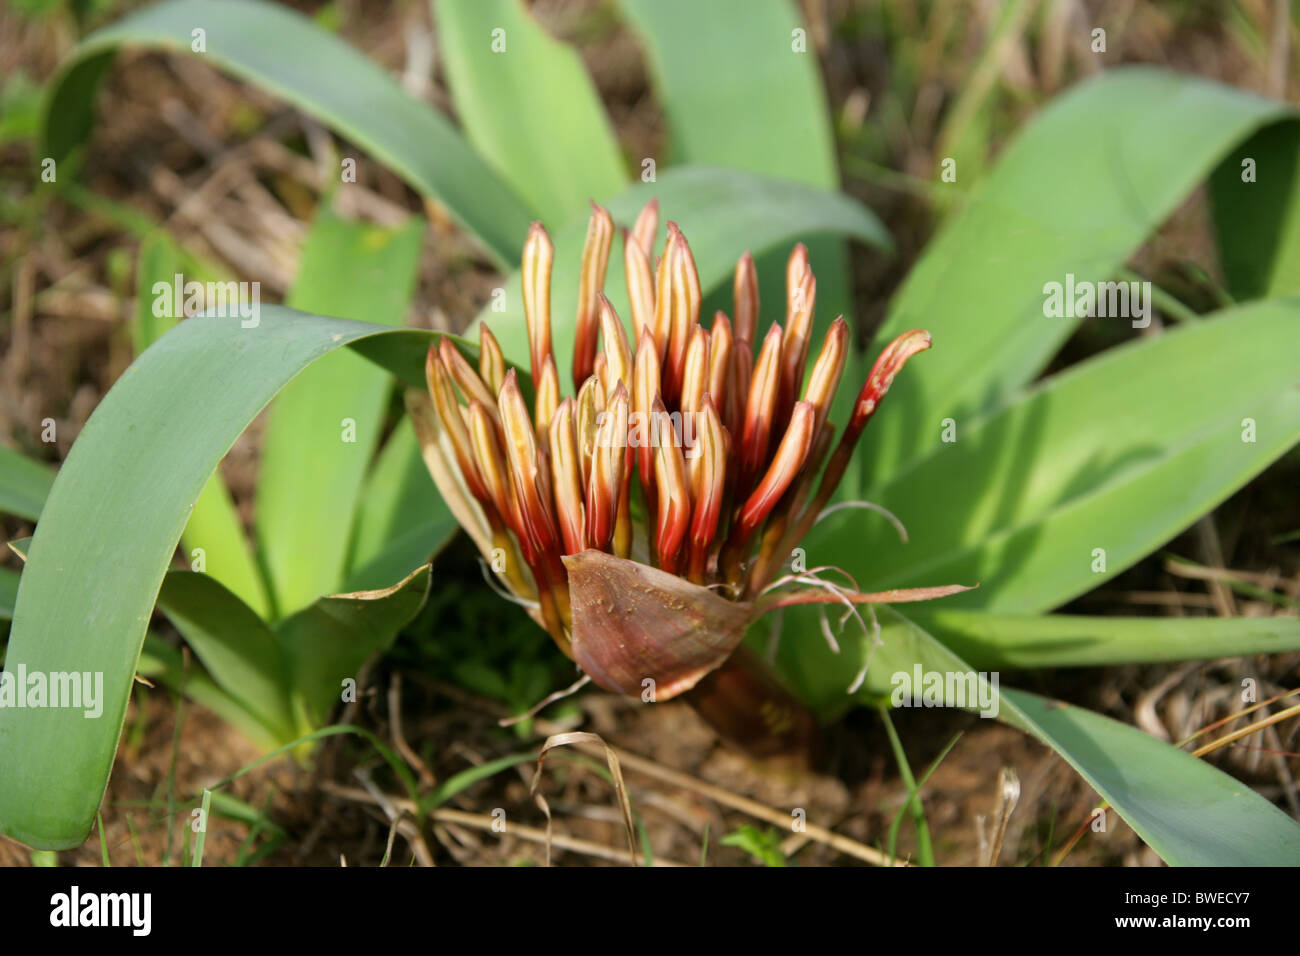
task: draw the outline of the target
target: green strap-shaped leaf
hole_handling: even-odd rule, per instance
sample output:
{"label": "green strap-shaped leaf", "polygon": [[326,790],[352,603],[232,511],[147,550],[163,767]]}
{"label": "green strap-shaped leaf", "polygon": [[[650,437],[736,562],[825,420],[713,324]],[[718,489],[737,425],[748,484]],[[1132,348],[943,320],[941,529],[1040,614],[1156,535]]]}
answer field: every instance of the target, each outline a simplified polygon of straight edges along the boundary
{"label": "green strap-shaped leaf", "polygon": [[[219,470],[214,472],[195,505],[182,537],[186,557],[192,566],[198,566],[196,550],[201,551],[203,571],[219,581],[263,618],[269,617],[271,608],[263,575],[255,563],[245,530]],[[185,284],[191,281],[224,281],[226,277],[217,275],[211,268],[195,262],[179,247],[164,229],[152,230],[142,241],[139,250],[136,277],[137,308],[132,331],[133,348],[139,355],[176,324],[184,310]]]}
{"label": "green strap-shaped leaf", "polygon": [[620,4],[645,44],[656,88],[669,124],[676,162],[730,166],[752,172],[781,176],[828,188],[837,187],[839,180],[827,101],[823,91],[817,58],[795,5],[784,0],[709,0],[620,0]]}
{"label": "green strap-shaped leaf", "polygon": [[258,719],[272,737],[281,742],[292,740],[296,735],[290,707],[289,679],[282,651],[274,633],[252,609],[214,578],[204,573],[173,571],[167,574],[158,597],[158,608],[164,612],[194,651],[216,684]]}
{"label": "green strap-shaped leaf", "polygon": [[349,570],[344,587],[349,590],[380,588],[401,579],[430,558],[456,533],[459,526],[440,496],[423,461],[410,419],[404,416],[394,429],[366,480],[360,499]]}
{"label": "green strap-shaped leaf", "polygon": [[937,604],[934,609],[910,608],[907,615],[978,669],[1024,669],[1096,666],[1225,658],[1300,650],[1300,619],[1287,617],[1225,618],[1120,617],[1075,615],[1014,615],[943,609]]}
{"label": "green strap-shaped leaf", "polygon": [[[947,685],[941,695],[947,706],[960,705],[979,711],[981,703],[995,704],[997,718],[1038,738],[1068,761],[1165,861],[1173,865],[1293,865],[1300,856],[1300,826],[1245,785],[1204,762],[1137,729],[1080,708],[1008,688],[992,683],[996,673],[979,672],[915,623],[891,608],[880,608],[883,644],[875,649],[859,698],[900,700],[907,678],[937,674]],[[793,614],[786,619],[778,660],[805,698],[829,710],[842,709],[850,700],[846,692],[862,662],[868,641],[845,634],[839,655],[832,654],[809,614]],[[947,697],[948,675],[969,675],[977,699],[961,701]]]}
{"label": "green strap-shaped leaf", "polygon": [[349,678],[355,683],[359,668],[370,655],[383,651],[391,644],[399,629],[411,620],[423,604],[429,590],[430,568],[426,565],[417,569],[402,581],[385,589],[336,595],[323,598],[279,623],[276,632],[292,677],[295,710],[303,732],[319,727],[344,694]]}
{"label": "green strap-shaped leaf", "polygon": [[[0,765],[6,769],[0,792],[0,832],[37,847],[64,848],[78,845],[88,831],[107,782],[145,629],[167,568],[191,508],[217,464],[241,432],[287,382],[322,356],[348,345],[385,361],[402,354],[401,372],[407,375],[437,333],[312,316],[275,306],[262,306],[258,326],[244,329],[239,318],[197,318],[184,321],[152,347],[118,380],[88,421],[55,480],[35,534],[20,583],[6,664],[32,672],[101,672],[104,676],[104,714],[95,721],[67,708],[0,708]],[[366,347],[367,339],[391,341],[387,348]]]}
{"label": "green strap-shaped leaf", "polygon": [[467,139],[544,221],[557,227],[586,213],[588,199],[618,193],[627,180],[618,145],[592,81],[576,53],[548,35],[517,0],[436,0],[432,3],[449,90]]}
{"label": "green strap-shaped leaf", "polygon": [[[307,369],[278,396],[272,408],[263,442],[256,499],[255,528],[274,596],[277,616],[284,616],[342,588],[348,547],[362,484],[379,441],[393,382],[387,373],[354,353],[345,352],[330,356]],[[292,308],[393,326],[402,326],[413,294],[422,236],[422,222],[416,219],[395,230],[346,221],[322,204],[307,238],[300,268],[287,302]],[[384,583],[402,578],[425,560],[426,556]]]}
{"label": "green strap-shaped leaf", "polygon": [[[1005,150],[994,169],[936,237],[895,298],[878,340],[884,342],[910,327],[924,327],[933,333],[935,349],[900,376],[888,401],[895,407],[872,425],[874,450],[866,465],[868,494],[903,464],[929,450],[946,417],[961,425],[1007,399],[1037,376],[1078,324],[1078,320],[1044,315],[1046,282],[1111,280],[1129,256],[1237,144],[1263,128],[1294,116],[1288,106],[1213,83],[1148,67],[1109,70],[1081,84],[1046,108]],[[1127,321],[1095,318],[1094,322]]]}
{"label": "green strap-shaped leaf", "polygon": [[[1045,611],[1097,586],[1176,535],[1300,440],[1300,297],[1259,302],[1223,311],[1212,318],[1121,347],[1072,368],[992,414],[960,420],[946,442],[937,426],[922,439],[924,454],[869,492],[867,498],[893,512],[908,530],[906,543],[877,515],[865,510],[838,514],[818,527],[805,544],[811,561],[847,568],[865,590],[958,583],[980,587],[949,599],[944,604],[1018,613]],[[881,423],[902,410],[906,397],[891,393],[882,406]],[[928,352],[911,361],[895,386],[930,361]],[[874,420],[862,441],[870,456],[876,449]]]}
{"label": "green strap-shaped leaf", "polygon": [[[677,167],[661,174],[655,183],[639,184],[603,201],[616,224],[630,226],[646,201],[658,197],[662,218],[676,220],[690,242],[705,293],[730,279],[738,259],[748,247],[756,254],[807,233],[836,233],[888,249],[891,239],[872,212],[847,196],[784,180],[727,169]],[[587,223],[576,221],[553,236],[556,249],[552,282],[553,348],[562,367],[561,384],[568,385],[567,365],[572,352],[581,253]],[[499,313],[489,306],[477,318],[493,330],[507,358],[528,366],[527,338],[518,269],[505,281],[505,309]],[[605,291],[621,317],[631,327],[622,254],[610,256]]]}
{"label": "green strap-shaped leaf", "polygon": [[0,445],[0,512],[12,514],[29,521],[36,521],[54,480],[55,470],[48,465],[30,458],[17,451]]}
{"label": "green strap-shaped leaf", "polygon": [[[476,236],[499,265],[517,261],[531,215],[512,189],[477,156],[440,113],[409,95],[373,61],[295,12],[277,4],[252,0],[223,0],[218,4],[197,0],[174,0],[145,8],[88,37],[72,54],[51,88],[43,113],[45,153],[60,162],[88,136],[93,120],[93,94],[98,81],[119,46],[147,46],[197,54],[213,64],[270,91],[312,115],[397,172],[421,194],[439,200],[459,223]],[[202,30],[203,52],[196,51],[196,30]]]}

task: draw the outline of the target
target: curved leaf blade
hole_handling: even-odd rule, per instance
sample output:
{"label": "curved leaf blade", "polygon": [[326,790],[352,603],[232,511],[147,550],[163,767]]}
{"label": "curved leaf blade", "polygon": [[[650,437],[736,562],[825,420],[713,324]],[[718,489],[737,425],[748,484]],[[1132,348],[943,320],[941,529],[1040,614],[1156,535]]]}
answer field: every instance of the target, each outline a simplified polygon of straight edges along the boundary
{"label": "curved leaf blade", "polygon": [[910,327],[930,329],[936,349],[895,383],[891,412],[872,425],[875,451],[866,466],[868,491],[926,450],[945,417],[963,422],[1004,402],[1036,377],[1076,327],[1078,320],[1044,316],[1044,285],[1050,282],[1111,280],[1128,257],[1235,145],[1265,127],[1295,116],[1288,106],[1210,82],[1157,69],[1136,67],[1108,70],[1058,98],[1013,140],[958,213],[952,216],[898,292],[877,341],[883,343]]}
{"label": "curved leaf blade", "polygon": [[392,642],[400,628],[410,621],[421,608],[428,594],[431,577],[429,565],[425,565],[410,573],[405,579],[385,589],[334,595],[322,598],[278,624],[275,632],[284,653],[293,687],[294,706],[303,731],[320,726],[341,697],[346,681],[355,678],[360,667],[370,655],[385,650]]}
{"label": "curved leaf blade", "polygon": [[[1059,753],[1164,860],[1172,865],[1290,865],[1300,858],[1300,826],[1248,787],[1209,764],[1131,727],[1090,711],[1011,688],[1001,688],[993,673],[980,672],[909,618],[890,608],[882,608],[883,644],[875,649],[859,698],[876,700],[887,699],[904,686],[899,674],[913,677],[918,666],[924,674],[970,675],[982,701],[996,703],[998,719],[1033,736]],[[833,711],[852,703],[846,692],[863,660],[868,640],[841,641],[841,654],[832,654],[816,628],[805,616],[801,624],[786,627],[778,658],[805,698]],[[945,697],[945,705],[978,710],[977,704]]]}
{"label": "curved leaf blade", "polygon": [[394,170],[423,195],[439,200],[456,220],[478,238],[499,265],[517,260],[530,220],[529,212],[507,184],[483,163],[445,119],[432,108],[409,95],[374,62],[302,16],[278,4],[241,0],[213,4],[198,0],[172,0],[143,9],[91,35],[78,46],[52,86],[42,117],[46,154],[60,161],[87,137],[93,121],[93,92],[114,51],[123,46],[147,46],[182,52],[191,52],[195,28],[205,29],[206,50],[201,55],[236,76],[263,87],[320,120]]}
{"label": "curved leaf blade", "polygon": [[[203,571],[213,577],[246,603],[262,618],[269,617],[271,607],[262,573],[254,560],[247,534],[219,470],[214,472],[194,506],[182,537],[188,559],[195,565],[195,550],[201,550]],[[203,263],[193,263],[164,229],[153,229],[141,242],[137,260],[136,283],[137,310],[131,331],[133,348],[138,356],[180,321],[183,296],[175,293],[178,281],[225,281]],[[156,315],[156,305],[167,300],[172,304],[168,314]]]}
{"label": "curved leaf blade", "polygon": [[[192,506],[218,462],[246,426],[284,385],[312,362],[346,345],[386,359],[426,349],[437,333],[306,315],[276,306],[262,306],[259,326],[241,329],[239,319],[197,318],[183,321],[138,359],[110,390],[87,423],[56,478],[32,543],[20,583],[6,666],[26,665],[28,672],[103,672],[105,702],[99,720],[85,720],[79,711],[58,708],[0,709],[0,766],[13,769],[0,789],[0,831],[36,847],[63,848],[78,845],[89,829],[106,784],[146,626],[165,573]],[[389,338],[401,346],[367,347],[363,342]]]}

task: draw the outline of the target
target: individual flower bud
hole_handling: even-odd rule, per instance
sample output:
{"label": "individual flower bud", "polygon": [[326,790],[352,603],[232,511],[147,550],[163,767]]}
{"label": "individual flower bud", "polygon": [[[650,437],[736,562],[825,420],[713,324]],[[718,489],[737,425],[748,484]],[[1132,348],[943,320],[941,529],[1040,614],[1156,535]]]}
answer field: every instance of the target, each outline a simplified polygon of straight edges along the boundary
{"label": "individual flower bud", "polygon": [[768,447],[780,381],[780,363],[783,333],[780,326],[773,323],[766,337],[754,370],[743,426],[740,454],[741,462],[739,491],[747,494],[754,479],[760,472],[767,459]]}
{"label": "individual flower bud", "polygon": [[655,288],[648,253],[630,232],[625,238],[625,272],[635,339],[639,342],[642,330],[649,329],[653,333],[655,318]]}
{"label": "individual flower bud", "polygon": [[499,393],[505,374],[505,364],[504,357],[498,342],[486,324],[480,324],[480,347],[479,374],[492,395]]}
{"label": "individual flower bud", "polygon": [[709,366],[707,392],[713,397],[714,404],[719,413],[725,408],[733,369],[732,351],[733,347],[732,328],[729,318],[723,312],[717,311],[715,317],[709,340]]}
{"label": "individual flower bud", "polygon": [[517,385],[515,372],[512,368],[507,374],[498,401],[498,406],[503,428],[507,458],[524,523],[533,550],[542,555],[554,552],[555,536],[549,517],[549,510],[542,500],[536,441],[526,405]]}
{"label": "individual flower bud", "polygon": [[632,355],[624,327],[613,307],[602,292],[598,297],[603,348],[602,354],[606,360],[601,375],[601,381],[607,395],[612,395],[619,381],[630,388],[632,384]]}
{"label": "individual flower bud", "polygon": [[629,410],[628,390],[620,381],[611,397],[608,409],[602,414],[598,427],[585,500],[586,529],[585,538],[588,547],[606,551],[610,549],[623,479]]}
{"label": "individual flower bud", "polygon": [[560,404],[551,420],[549,436],[550,454],[557,519],[566,554],[572,554],[584,549],[584,510],[573,398],[565,398]]}
{"label": "individual flower bud", "polygon": [[785,492],[804,464],[810,448],[815,414],[811,404],[801,401],[795,405],[789,426],[765,475],[743,506],[738,519],[742,536],[747,537],[762,523]]}
{"label": "individual flower bud", "polygon": [[560,401],[560,389],[558,373],[552,356],[547,356],[543,366],[542,373],[536,384],[535,417],[537,435],[546,435],[550,421]]}
{"label": "individual flower bud", "polygon": [[591,373],[596,354],[599,323],[598,295],[603,289],[613,235],[613,223],[608,211],[592,202],[592,213],[583,250],[580,270],[578,307],[575,325],[575,339],[572,370],[575,390]]}
{"label": "individual flower bud", "polygon": [[457,400],[451,378],[439,356],[436,347],[431,346],[426,356],[426,380],[434,408],[453,448],[457,462],[469,491],[480,502],[488,500],[488,493],[475,464],[469,434]]}
{"label": "individual flower bud", "polygon": [[825,421],[840,381],[847,356],[849,341],[849,327],[842,317],[838,317],[828,329],[822,349],[813,367],[803,399],[812,405],[816,414],[814,434],[819,433]]}
{"label": "individual flower bud", "polygon": [[675,574],[680,549],[688,527],[691,505],[683,455],[678,445],[671,420],[662,401],[657,399],[654,406],[653,416],[658,433],[655,454],[655,471],[657,506],[655,537],[656,552],[660,568]]}
{"label": "individual flower bud", "polygon": [[593,452],[595,447],[597,424],[600,413],[604,412],[606,407],[605,393],[597,377],[593,375],[580,387],[576,400],[576,420],[581,480],[584,489],[589,478]]}
{"label": "individual flower bud", "polygon": [[630,235],[638,246],[644,251],[647,261],[653,253],[653,246],[657,230],[659,205],[657,199],[651,199],[640,211]]}
{"label": "individual flower bud", "polygon": [[441,338],[438,344],[439,355],[445,367],[467,403],[476,400],[495,410],[495,400],[492,393],[474,369],[448,338]]}
{"label": "individual flower bud", "polygon": [[653,412],[655,399],[660,398],[660,367],[658,351],[651,333],[648,329],[643,329],[636,353],[633,377],[632,403],[633,419],[630,431],[630,440],[635,450],[638,473],[644,487],[649,491],[653,488],[653,445],[656,439],[654,428]]}
{"label": "individual flower bud", "polygon": [[752,344],[756,335],[759,304],[759,292],[757,275],[753,258],[747,250],[736,265],[733,290],[734,336],[737,343],[746,343],[746,347]]}
{"label": "individual flower bud", "polygon": [[678,235],[675,229],[670,227],[663,254],[659,261],[655,276],[655,286],[654,301],[655,307],[653,332],[660,362],[665,363],[673,318],[673,290],[675,279]]}
{"label": "individual flower bud", "polygon": [[693,507],[690,531],[691,558],[690,577],[698,582],[703,580],[710,548],[715,538],[726,490],[727,466],[727,454],[722,424],[711,396],[705,396],[698,431],[699,455],[691,461]]}
{"label": "individual flower bud", "polygon": [[683,418],[683,429],[688,416],[693,418],[700,410],[704,395],[708,389],[708,378],[710,358],[709,349],[709,335],[700,326],[696,324],[687,349],[683,371],[682,390],[680,400],[680,408]]}
{"label": "individual flower bud", "polygon": [[812,329],[816,291],[816,282],[811,269],[805,269],[801,283],[785,329],[783,344],[781,384],[776,413],[777,427],[783,427],[802,386]]}
{"label": "individual flower bud", "polygon": [[540,376],[545,357],[552,354],[550,298],[551,277],[554,249],[548,234],[542,224],[535,222],[530,229],[523,251],[521,273],[522,291],[530,352],[530,370],[534,382]]}

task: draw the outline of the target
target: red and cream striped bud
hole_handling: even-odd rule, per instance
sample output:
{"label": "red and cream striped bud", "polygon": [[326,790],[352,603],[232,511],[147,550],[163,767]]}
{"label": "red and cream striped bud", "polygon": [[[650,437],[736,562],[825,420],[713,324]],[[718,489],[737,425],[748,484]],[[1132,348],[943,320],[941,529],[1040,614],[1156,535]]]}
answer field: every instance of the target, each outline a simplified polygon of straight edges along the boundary
{"label": "red and cream striped bud", "polygon": [[625,272],[635,339],[639,342],[643,328],[653,331],[655,319],[655,287],[648,251],[642,247],[633,234],[629,233],[625,238]]}
{"label": "red and cream striped bud", "polygon": [[498,342],[486,324],[480,324],[480,347],[479,374],[491,394],[496,395],[504,382],[505,370],[504,357]]}
{"label": "red and cream striped bud", "polygon": [[659,205],[657,199],[651,199],[640,211],[630,234],[637,244],[644,252],[648,261],[653,252],[654,241],[657,234]]}
{"label": "red and cream striped bud", "polygon": [[834,396],[842,376],[849,345],[849,328],[843,317],[837,317],[828,329],[822,349],[814,364],[803,399],[815,408],[816,417],[814,435],[818,433],[826,420]]}
{"label": "red and cream striped bud", "polygon": [[686,353],[683,371],[682,390],[679,405],[684,421],[697,415],[701,408],[704,396],[708,390],[710,357],[709,346],[709,334],[697,324],[693,330]]}
{"label": "red and cream striped bud", "polygon": [[534,410],[536,433],[540,435],[546,435],[552,417],[560,402],[560,387],[557,368],[552,356],[547,356],[540,377],[536,383],[536,394]]}
{"label": "red and cream striped bud", "polygon": [[740,453],[739,492],[747,494],[766,459],[780,382],[783,333],[779,325],[774,322],[765,339],[753,373],[743,425]]}
{"label": "red and cream striped bud", "polygon": [[549,436],[550,458],[558,523],[566,554],[576,553],[584,549],[584,508],[573,398],[565,398],[560,404],[551,420]]}
{"label": "red and cream striped bud", "polygon": [[600,378],[607,395],[612,395],[618,383],[622,383],[630,389],[632,385],[633,375],[633,359],[623,323],[606,297],[601,293],[598,297],[603,348],[602,354],[605,359]]}
{"label": "red and cream striped bud", "polygon": [[630,436],[635,452],[638,473],[647,492],[653,488],[653,472],[654,464],[653,447],[656,436],[653,414],[654,404],[660,397],[660,364],[657,348],[650,330],[643,329],[636,353],[632,394],[632,408],[634,416],[630,430]]}
{"label": "red and cream striped bud", "polygon": [[751,346],[756,335],[759,306],[759,291],[757,275],[753,258],[750,252],[746,251],[739,261],[735,271],[733,290],[734,336],[737,343],[746,343]]}
{"label": "red and cream striped bud", "polygon": [[691,462],[691,486],[693,505],[690,533],[690,577],[698,583],[704,580],[709,553],[717,532],[722,507],[726,492],[727,466],[727,449],[722,424],[711,396],[706,395],[699,418],[698,433],[698,454]]}
{"label": "red and cream striped bud", "polygon": [[618,506],[623,480],[629,411],[629,398],[626,386],[619,381],[610,399],[608,408],[603,414],[598,425],[585,501],[586,526],[585,535],[587,546],[601,550],[609,550],[614,532]]}
{"label": "red and cream striped bud", "polygon": [[656,505],[655,551],[661,568],[675,574],[680,550],[688,528],[691,505],[684,460],[671,419],[662,401],[657,398],[652,413],[656,435],[655,459]]}
{"label": "red and cream striped bud", "polygon": [[597,349],[597,334],[599,327],[599,308],[597,296],[603,289],[613,235],[613,223],[608,211],[592,202],[592,211],[582,255],[580,270],[578,307],[575,326],[575,339],[572,370],[575,390],[591,375]]}
{"label": "red and cream striped bud", "polygon": [[812,441],[815,416],[813,408],[809,403],[800,401],[794,408],[789,426],[764,477],[742,507],[738,518],[741,536],[746,539],[767,517],[798,474],[807,458]]}
{"label": "red and cream striped bud", "polygon": [[556,543],[547,503],[543,501],[536,441],[528,410],[517,384],[515,372],[512,368],[507,374],[498,401],[498,408],[502,421],[507,459],[528,539],[533,551],[540,555],[545,555],[554,551]]}
{"label": "red and cream striped bud", "polygon": [[545,357],[552,354],[550,298],[550,288],[554,249],[548,234],[541,223],[533,223],[524,246],[521,270],[522,295],[529,341],[531,374],[534,381],[540,376]]}

